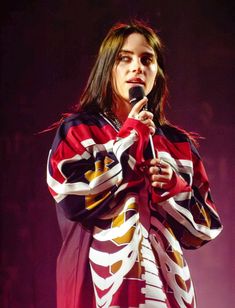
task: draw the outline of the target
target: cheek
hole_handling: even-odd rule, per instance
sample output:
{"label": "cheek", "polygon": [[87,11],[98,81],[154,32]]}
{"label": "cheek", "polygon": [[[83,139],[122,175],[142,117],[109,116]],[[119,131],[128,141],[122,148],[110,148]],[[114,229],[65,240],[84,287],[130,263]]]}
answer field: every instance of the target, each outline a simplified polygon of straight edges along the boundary
{"label": "cheek", "polygon": [[157,75],[157,70],[150,70],[149,73],[149,80],[151,81],[155,80],[155,79]]}
{"label": "cheek", "polygon": [[151,78],[150,78],[153,84],[154,84],[155,81],[157,76],[158,70],[158,68],[153,68],[150,73]]}
{"label": "cheek", "polygon": [[116,91],[120,91],[121,87],[122,89],[123,78],[124,80],[123,74],[123,70],[118,65],[118,68],[117,66],[113,72],[112,78],[113,82],[113,86]]}
{"label": "cheek", "polygon": [[148,93],[145,94],[149,94],[152,89],[154,86],[157,74],[157,69],[152,69],[154,70],[150,70],[149,73],[149,77],[148,81],[149,80],[148,84],[147,89],[146,89]]}
{"label": "cheek", "polygon": [[151,73],[152,73],[154,80],[156,78],[158,71],[158,67],[159,66],[155,65],[151,68]]}

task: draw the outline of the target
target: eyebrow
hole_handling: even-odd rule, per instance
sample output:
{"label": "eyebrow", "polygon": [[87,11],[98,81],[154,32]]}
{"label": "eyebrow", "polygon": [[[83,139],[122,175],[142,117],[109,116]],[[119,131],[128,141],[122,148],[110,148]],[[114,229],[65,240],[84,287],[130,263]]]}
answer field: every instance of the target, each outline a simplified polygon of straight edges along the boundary
{"label": "eyebrow", "polygon": [[[148,51],[144,52],[143,51],[142,55],[146,55],[153,56],[154,58],[155,54],[155,53]],[[119,53],[123,52],[124,53],[133,54],[135,53],[129,50],[121,49]]]}

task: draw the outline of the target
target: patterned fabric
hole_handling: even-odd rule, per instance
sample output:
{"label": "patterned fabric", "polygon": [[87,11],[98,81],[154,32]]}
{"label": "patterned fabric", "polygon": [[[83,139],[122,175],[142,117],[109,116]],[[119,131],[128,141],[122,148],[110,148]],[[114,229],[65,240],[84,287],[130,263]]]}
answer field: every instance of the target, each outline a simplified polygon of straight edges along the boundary
{"label": "patterned fabric", "polygon": [[198,152],[185,135],[177,129],[167,126],[159,127],[153,138],[154,147],[158,157],[170,164],[174,171],[171,189],[167,191],[159,189],[152,189],[144,167],[146,160],[149,156],[148,149],[149,129],[136,119],[127,119],[120,131],[117,131],[110,121],[102,115],[83,112],[67,118],[58,130],[48,160],[47,180],[49,189],[57,204],[58,217],[63,239],[63,243],[57,265],[57,304],[59,308],[108,307],[140,307],[144,308],[179,307],[196,307],[194,290],[189,271],[181,247],[194,250],[216,237],[222,229],[219,218],[211,198],[207,176]]}

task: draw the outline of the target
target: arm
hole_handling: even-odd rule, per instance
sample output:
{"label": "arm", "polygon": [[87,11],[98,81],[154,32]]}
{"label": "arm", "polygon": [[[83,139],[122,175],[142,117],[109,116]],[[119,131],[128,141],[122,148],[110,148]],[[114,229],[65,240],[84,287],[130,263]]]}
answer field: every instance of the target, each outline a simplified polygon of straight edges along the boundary
{"label": "arm", "polygon": [[153,190],[153,202],[157,203],[166,214],[166,219],[178,240],[179,240],[183,247],[190,249],[197,248],[216,237],[221,232],[222,228],[220,220],[212,199],[211,196],[208,179],[206,172],[200,157],[197,151],[193,145],[191,145],[191,168],[190,165],[190,161],[186,162],[188,171],[182,173],[182,161],[180,162],[181,166],[177,171],[173,171],[173,175],[171,179],[168,183],[169,187],[167,191],[163,189],[155,188]]}
{"label": "arm", "polygon": [[[59,129],[54,143],[48,159],[47,180],[50,191],[58,205],[61,206],[68,219],[79,221],[92,219],[102,214],[110,209],[110,205],[115,195],[129,184],[124,178],[123,173],[128,173],[133,179],[132,185],[138,185],[138,181],[142,180],[141,177],[132,176],[135,172],[135,165],[143,160],[143,150],[146,146],[149,134],[149,129],[139,121],[128,118],[117,136],[113,135],[113,139],[110,139],[111,129],[108,125],[99,127],[82,123],[65,122]],[[108,135],[105,130],[109,130]]]}

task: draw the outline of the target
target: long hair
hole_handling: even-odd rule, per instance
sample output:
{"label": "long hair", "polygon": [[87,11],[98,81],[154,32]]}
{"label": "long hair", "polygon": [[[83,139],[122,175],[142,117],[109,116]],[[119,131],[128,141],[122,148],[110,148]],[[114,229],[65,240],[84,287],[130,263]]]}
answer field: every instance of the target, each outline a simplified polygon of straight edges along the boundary
{"label": "long hair", "polygon": [[143,35],[148,43],[154,50],[156,57],[158,66],[158,70],[153,88],[148,96],[149,99],[148,108],[154,115],[156,121],[161,125],[166,123],[164,108],[168,91],[167,90],[163,53],[163,47],[161,42],[155,31],[143,22],[137,21],[136,20],[128,24],[119,23],[113,26],[107,34],[102,43],[95,63],[88,79],[88,81],[80,100],[79,104],[76,106],[75,111],[83,110],[107,112],[112,112],[112,105],[113,91],[111,83],[113,67],[126,38],[133,33],[139,33]]}
{"label": "long hair", "polygon": [[[102,43],[95,63],[89,76],[87,84],[77,105],[73,108],[74,112],[85,111],[96,112],[105,112],[112,116],[113,98],[113,91],[111,82],[112,78],[112,70],[117,59],[120,51],[127,37],[133,33],[138,33],[143,35],[148,43],[154,50],[158,66],[158,69],[154,85],[151,91],[148,95],[148,110],[152,112],[154,116],[154,120],[156,124],[171,130],[173,132],[186,135],[195,145],[198,145],[198,141],[201,137],[196,133],[190,133],[170,123],[165,116],[164,109],[168,93],[165,70],[163,52],[163,45],[157,33],[150,27],[142,21],[134,20],[128,24],[118,23],[113,26],[107,34]],[[47,129],[41,132],[49,131],[59,126],[71,113],[62,114],[62,118]]]}

